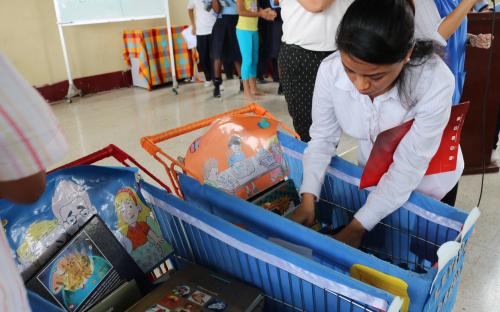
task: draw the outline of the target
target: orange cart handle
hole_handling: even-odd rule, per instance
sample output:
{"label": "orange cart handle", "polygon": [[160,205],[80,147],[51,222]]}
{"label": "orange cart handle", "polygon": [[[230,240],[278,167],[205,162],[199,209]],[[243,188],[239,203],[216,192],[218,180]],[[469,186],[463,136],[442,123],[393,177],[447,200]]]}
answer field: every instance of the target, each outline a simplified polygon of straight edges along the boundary
{"label": "orange cart handle", "polygon": [[[211,125],[214,121],[223,117],[238,114],[254,113],[260,116],[266,116],[273,119],[278,120],[272,114],[262,107],[254,103],[250,104],[250,105],[213,116],[208,118],[179,127],[171,130],[146,137],[148,139],[153,143],[157,143],[182,135]],[[298,134],[292,130],[287,126],[284,123],[280,122],[280,124],[286,131],[290,133],[297,138],[299,138]]]}

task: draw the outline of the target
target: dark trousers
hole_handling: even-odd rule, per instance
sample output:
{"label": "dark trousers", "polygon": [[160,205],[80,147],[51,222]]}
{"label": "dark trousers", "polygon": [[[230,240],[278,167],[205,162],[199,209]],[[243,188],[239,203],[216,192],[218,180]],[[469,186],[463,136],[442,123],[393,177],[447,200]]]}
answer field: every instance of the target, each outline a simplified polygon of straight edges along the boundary
{"label": "dark trousers", "polygon": [[309,130],[312,123],[311,111],[312,107],[312,101],[316,76],[321,62],[325,58],[333,52],[320,52],[307,50],[295,45],[282,44],[279,55],[280,80],[288,107],[288,111],[292,118],[294,128],[304,142],[310,141]]}
{"label": "dark trousers", "polygon": [[197,50],[199,55],[199,59],[201,68],[205,75],[206,81],[211,81],[213,76],[213,61],[211,57],[212,34],[207,35],[197,36]]}
{"label": "dark trousers", "polygon": [[232,62],[223,62],[223,69],[227,79],[233,79],[235,74],[234,65]]}
{"label": "dark trousers", "polygon": [[440,201],[451,206],[455,206],[456,199],[457,195],[458,187],[459,183],[457,183],[450,192],[447,193]]}

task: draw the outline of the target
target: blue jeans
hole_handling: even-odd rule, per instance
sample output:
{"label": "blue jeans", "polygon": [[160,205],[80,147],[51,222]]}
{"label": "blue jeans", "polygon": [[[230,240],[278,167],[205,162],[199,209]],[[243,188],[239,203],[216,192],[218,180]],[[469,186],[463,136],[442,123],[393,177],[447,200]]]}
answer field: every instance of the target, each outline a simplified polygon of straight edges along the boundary
{"label": "blue jeans", "polygon": [[257,31],[252,31],[236,29],[236,33],[240,50],[242,56],[241,73],[242,80],[248,80],[257,76],[258,53],[259,51],[259,37]]}

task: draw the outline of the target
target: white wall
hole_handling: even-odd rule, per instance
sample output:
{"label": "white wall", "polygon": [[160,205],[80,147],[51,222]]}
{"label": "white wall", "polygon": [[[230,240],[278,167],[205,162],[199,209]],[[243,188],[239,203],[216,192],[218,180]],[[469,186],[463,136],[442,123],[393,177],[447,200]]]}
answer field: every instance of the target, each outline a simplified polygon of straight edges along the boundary
{"label": "white wall", "polygon": [[[53,0],[0,0],[0,50],[7,55],[21,73],[35,86],[40,86],[66,80],[66,75],[62,51],[57,28]],[[65,27],[65,34],[74,78],[82,77],[123,70],[127,68],[124,63],[122,54],[123,50],[122,31],[126,29],[143,29],[158,26],[164,26],[166,22],[162,19],[152,20],[70,27]],[[188,23],[186,8],[187,0],[170,0],[172,23],[176,25]]]}

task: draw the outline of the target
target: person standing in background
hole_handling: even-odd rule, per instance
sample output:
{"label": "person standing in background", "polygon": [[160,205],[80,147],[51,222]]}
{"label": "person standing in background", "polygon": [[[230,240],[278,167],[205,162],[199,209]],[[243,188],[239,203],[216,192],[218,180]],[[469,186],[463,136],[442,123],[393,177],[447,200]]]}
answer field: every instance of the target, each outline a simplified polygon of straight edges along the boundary
{"label": "person standing in background", "polygon": [[316,75],[321,61],[336,50],[335,39],[336,32],[341,19],[353,0],[324,0],[320,1],[306,0],[280,0],[281,16],[283,20],[283,28],[282,44],[279,55],[278,64],[280,71],[280,79],[285,97],[295,130],[306,143],[310,140],[309,129],[312,122],[311,115],[312,98]]}
{"label": "person standing in background", "polygon": [[[455,86],[453,98],[453,104],[460,104],[462,93],[466,76],[465,69],[465,57],[467,44],[474,48],[489,49],[493,38],[491,34],[471,34],[467,32],[467,16],[473,8],[479,11],[483,11],[489,7],[484,1],[470,0],[464,0],[460,1],[454,0],[434,0],[439,13],[444,19],[438,30],[447,40],[447,45],[445,49],[445,61],[455,77]],[[497,157],[496,148],[496,140],[495,140],[491,156],[491,161],[496,161]],[[456,187],[446,196],[454,199],[456,199],[458,187]],[[497,129],[497,137],[500,124],[500,120]]]}
{"label": "person standing in background", "polygon": [[[57,121],[50,108],[33,87],[28,84],[0,52],[0,197],[17,203],[26,204],[36,201],[43,193],[45,189],[45,177],[47,167],[60,160],[66,151],[67,145]],[[12,252],[6,239],[3,227],[0,222],[0,311],[6,312],[30,311],[25,288],[12,257]]]}
{"label": "person standing in background", "polygon": [[472,47],[484,48],[488,49],[491,45],[492,38],[491,34],[483,34],[475,35],[467,33],[467,14],[473,9],[478,0],[435,0],[435,4],[443,21],[438,28],[438,32],[448,41],[445,50],[445,61],[450,68],[455,77],[455,87],[453,99],[453,104],[460,103],[462,93],[465,79],[465,72],[464,68],[466,47],[467,43],[470,43]]}
{"label": "person standing in background", "polygon": [[[260,6],[262,8],[272,8],[276,13],[276,18],[272,21],[267,21],[263,19],[259,19],[259,31],[262,43],[259,55],[258,73],[257,80],[265,84],[264,77],[270,65],[271,65],[272,80],[279,83],[279,78],[278,57],[281,44],[281,40],[283,33],[282,29],[283,23],[281,16],[281,9],[279,5],[279,0],[259,0]],[[278,89],[278,94],[281,94],[281,83]]]}
{"label": "person standing in background", "polygon": [[[266,84],[267,82],[265,79],[268,70],[269,62],[269,52],[268,50],[270,38],[270,22],[259,17],[258,25],[259,39],[259,60],[257,68],[257,83],[262,84]],[[258,6],[261,8],[269,8],[269,0],[258,0]]]}
{"label": "person standing in background", "polygon": [[196,48],[198,52],[200,61],[200,65],[205,77],[205,86],[208,87],[212,83],[213,73],[213,61],[211,56],[212,42],[212,30],[218,15],[212,10],[211,0],[188,0],[188,14],[192,27],[193,35],[196,35],[197,40],[197,44]]}
{"label": "person standing in background", "polygon": [[[212,56],[214,60],[214,75],[213,79],[214,85],[213,97],[221,97],[221,90],[222,80],[221,76],[222,68],[222,62],[233,62],[237,73],[241,78],[241,55],[236,36],[236,26],[238,22],[238,14],[235,0],[212,0],[212,8],[218,15],[212,31]],[[240,90],[243,91],[243,86],[240,80]]]}
{"label": "person standing in background", "polygon": [[271,21],[276,17],[276,13],[269,8],[265,9],[262,9],[257,6],[257,0],[237,0],[237,5],[239,17],[238,23],[236,27],[236,31],[238,42],[242,56],[241,76],[243,83],[245,97],[249,100],[253,100],[255,96],[262,95],[257,89],[256,84],[257,68],[259,52],[258,18],[260,18]]}

